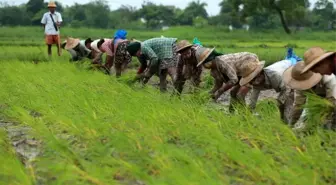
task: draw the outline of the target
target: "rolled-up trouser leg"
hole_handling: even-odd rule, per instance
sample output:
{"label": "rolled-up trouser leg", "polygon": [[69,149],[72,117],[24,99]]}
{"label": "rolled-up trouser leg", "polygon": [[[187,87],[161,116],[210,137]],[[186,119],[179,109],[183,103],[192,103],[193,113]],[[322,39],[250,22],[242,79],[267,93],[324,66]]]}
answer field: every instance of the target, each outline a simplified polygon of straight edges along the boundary
{"label": "rolled-up trouser leg", "polygon": [[116,75],[117,78],[121,76],[122,70],[122,63],[115,63],[115,67]]}
{"label": "rolled-up trouser leg", "polygon": [[161,70],[160,71],[159,77],[160,79],[160,91],[163,92],[167,91],[167,80],[166,80],[168,72],[168,69],[163,69]]}
{"label": "rolled-up trouser leg", "polygon": [[333,111],[327,118],[325,121],[324,126],[326,129],[332,130],[336,130],[336,111]]}
{"label": "rolled-up trouser leg", "polygon": [[286,122],[285,117],[285,104],[284,104],[280,102],[278,102],[278,106],[280,114],[280,117],[282,121]]}
{"label": "rolled-up trouser leg", "polygon": [[240,88],[240,85],[235,85],[230,92],[230,102],[229,111],[231,112],[235,111],[234,110],[235,103],[236,105],[239,101],[237,94]]}

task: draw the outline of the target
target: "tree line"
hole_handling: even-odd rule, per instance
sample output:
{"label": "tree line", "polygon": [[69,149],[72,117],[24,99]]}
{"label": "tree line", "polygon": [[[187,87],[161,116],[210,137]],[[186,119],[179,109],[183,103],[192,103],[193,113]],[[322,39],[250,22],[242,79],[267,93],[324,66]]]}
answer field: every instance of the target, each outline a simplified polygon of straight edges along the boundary
{"label": "tree line", "polygon": [[[136,29],[159,29],[165,26],[176,26],[181,25],[203,27],[208,25],[219,26],[229,26],[238,29],[248,25],[250,29],[257,30],[276,29],[281,28],[288,34],[301,29],[324,30],[335,30],[336,24],[336,11],[332,0],[319,0],[314,4],[312,10],[309,0],[222,0],[219,5],[221,7],[219,15],[213,16],[209,16],[206,10],[207,4],[199,0],[191,1],[184,10],[174,6],[167,6],[150,2],[144,2],[139,9],[126,5],[122,5],[116,10],[111,10],[106,0],[95,0],[85,4],[75,4],[71,6],[65,6],[56,1],[58,11],[63,14],[64,25],[78,28],[82,27],[95,28],[113,28]],[[0,26],[18,26],[39,25],[43,14],[47,11],[47,4],[42,0],[30,0],[25,4],[14,6],[9,5],[6,3],[0,3]]]}

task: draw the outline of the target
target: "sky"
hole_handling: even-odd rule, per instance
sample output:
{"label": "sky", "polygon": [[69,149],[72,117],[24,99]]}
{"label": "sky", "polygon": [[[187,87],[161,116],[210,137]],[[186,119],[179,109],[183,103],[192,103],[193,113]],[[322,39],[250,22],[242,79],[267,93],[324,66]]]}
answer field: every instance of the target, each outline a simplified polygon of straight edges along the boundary
{"label": "sky", "polygon": [[[135,7],[140,8],[142,3],[143,3],[143,0],[107,0],[112,10],[118,9],[121,5],[130,5]],[[153,3],[158,4],[169,5],[173,5],[182,9],[183,9],[193,0],[148,0]],[[203,2],[207,2],[208,6],[206,7],[207,11],[210,16],[216,15],[219,13],[220,9],[219,4],[222,0],[200,0]],[[62,3],[64,5],[71,5],[77,2],[80,4],[86,3],[92,1],[90,0],[56,0]],[[12,5],[16,5],[29,2],[27,1],[29,0],[0,0],[1,1],[5,1],[9,4]],[[310,0],[311,4],[313,4],[318,0]],[[48,2],[47,0],[44,1]]]}

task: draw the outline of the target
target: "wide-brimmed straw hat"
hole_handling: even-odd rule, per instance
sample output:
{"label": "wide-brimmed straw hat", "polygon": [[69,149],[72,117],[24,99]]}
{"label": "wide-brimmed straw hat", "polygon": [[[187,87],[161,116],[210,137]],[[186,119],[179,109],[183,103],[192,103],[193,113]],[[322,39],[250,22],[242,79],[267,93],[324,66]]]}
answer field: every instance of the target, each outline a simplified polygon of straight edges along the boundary
{"label": "wide-brimmed straw hat", "polygon": [[243,69],[242,78],[239,83],[242,87],[243,86],[247,84],[251,81],[262,71],[265,64],[265,61],[260,61],[262,62],[257,61],[255,62],[249,62],[243,66]]}
{"label": "wide-brimmed straw hat", "polygon": [[305,66],[304,62],[300,62],[295,65],[288,68],[283,74],[283,79],[284,81],[290,88],[298,90],[306,90],[311,88],[318,84],[321,80],[322,79],[322,75],[318,73],[315,73],[310,70],[307,71],[303,73],[301,72],[304,70]]}
{"label": "wide-brimmed straw hat", "polygon": [[201,47],[197,49],[195,54],[196,56],[196,58],[198,62],[197,67],[203,64],[204,62],[214,50],[215,48],[210,49],[208,48]]}
{"label": "wide-brimmed straw hat", "polygon": [[80,43],[80,39],[77,39],[69,37],[70,38],[67,38],[65,47],[63,48],[68,49],[73,49],[74,48]]}
{"label": "wide-brimmed straw hat", "polygon": [[187,48],[189,48],[193,46],[194,45],[190,43],[190,42],[186,40],[182,40],[178,42],[177,45],[177,52],[179,52]]}
{"label": "wide-brimmed straw hat", "polygon": [[336,52],[325,52],[322,48],[318,47],[312,47],[304,53],[304,62],[306,66],[305,67],[302,71],[302,73],[303,73],[311,69],[312,67],[320,62],[326,58],[336,53]]}
{"label": "wide-brimmed straw hat", "polygon": [[48,8],[56,8],[57,6],[55,2],[54,1],[50,1],[48,4]]}

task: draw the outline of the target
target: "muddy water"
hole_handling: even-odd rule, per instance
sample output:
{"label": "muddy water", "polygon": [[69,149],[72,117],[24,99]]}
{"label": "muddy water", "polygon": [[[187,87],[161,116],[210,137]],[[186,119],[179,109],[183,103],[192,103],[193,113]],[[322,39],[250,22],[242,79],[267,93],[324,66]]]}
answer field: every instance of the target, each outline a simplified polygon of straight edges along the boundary
{"label": "muddy water", "polygon": [[0,129],[5,129],[7,132],[8,137],[11,142],[13,147],[15,150],[18,157],[21,161],[26,167],[30,167],[35,158],[40,154],[41,150],[41,142],[37,140],[33,137],[29,136],[30,128],[25,126],[18,125],[0,120]]}

